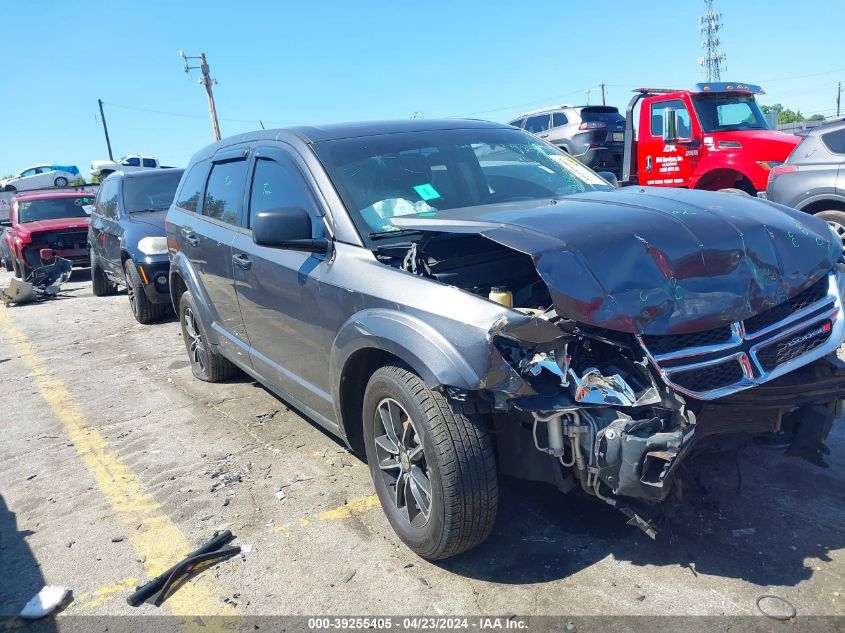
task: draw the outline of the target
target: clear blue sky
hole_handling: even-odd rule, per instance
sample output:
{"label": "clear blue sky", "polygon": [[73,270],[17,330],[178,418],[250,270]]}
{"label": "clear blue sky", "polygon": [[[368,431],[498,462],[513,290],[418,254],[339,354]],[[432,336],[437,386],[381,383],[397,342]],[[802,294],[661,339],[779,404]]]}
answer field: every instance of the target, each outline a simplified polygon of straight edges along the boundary
{"label": "clear blue sky", "polygon": [[[700,54],[698,20],[705,4],[699,0],[579,2],[425,1],[224,2],[217,0],[74,3],[46,0],[6,2],[1,6],[4,26],[0,49],[3,75],[0,117],[0,176],[43,162],[76,163],[87,177],[91,159],[108,158],[101,127],[97,119],[97,98],[103,98],[115,156],[136,152],[158,155],[166,164],[183,165],[195,151],[213,140],[203,88],[183,73],[179,50],[207,54],[217,84],[215,92],[223,137],[264,126],[382,118],[406,118],[418,111],[428,118],[469,116],[504,121],[521,111],[559,102],[579,102],[599,100],[598,83],[607,83],[608,103],[623,108],[633,86],[687,86],[704,79],[696,60]],[[716,8],[723,13],[722,51],[728,55],[725,79],[762,84],[767,91],[762,103],[779,103],[807,114],[833,114],[836,81],[845,81],[845,39],[842,32],[842,0],[743,2],[716,0]]]}

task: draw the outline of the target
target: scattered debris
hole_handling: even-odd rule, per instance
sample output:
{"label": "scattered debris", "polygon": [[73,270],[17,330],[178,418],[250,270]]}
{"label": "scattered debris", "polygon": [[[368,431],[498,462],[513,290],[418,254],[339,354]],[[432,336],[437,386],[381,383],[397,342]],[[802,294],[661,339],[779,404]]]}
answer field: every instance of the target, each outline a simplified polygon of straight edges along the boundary
{"label": "scattered debris", "polygon": [[122,542],[124,539],[124,537],[120,536],[116,536],[111,538],[111,542],[116,543]]}
{"label": "scattered debris", "polygon": [[[797,614],[797,608],[784,598],[770,594],[765,594],[758,597],[755,602],[758,609],[762,614],[770,618],[781,621],[786,621],[794,618]],[[764,600],[772,603],[764,609],[761,604]]]}
{"label": "scattered debris", "polygon": [[67,548],[71,548],[76,542],[75,540],[71,540],[66,544],[67,546]]}
{"label": "scattered debris", "polygon": [[734,537],[745,536],[750,536],[756,534],[756,528],[741,528],[739,529],[733,529],[731,532]]}
{"label": "scattered debris", "polygon": [[258,419],[258,424],[263,424],[273,419],[279,412],[280,411],[276,410],[261,414],[254,416]]}
{"label": "scattered debris", "polygon": [[637,596],[636,600],[642,602],[646,599],[646,596],[641,594]]}
{"label": "scattered debris", "polygon": [[251,544],[242,544],[240,548],[242,553],[249,553],[253,551],[253,545]]}
{"label": "scattered debris", "polygon": [[321,457],[324,458],[325,458],[329,450],[329,448],[325,448],[322,453]]}
{"label": "scattered debris", "polygon": [[230,498],[226,497],[228,498],[224,498],[222,506],[224,507],[228,506],[230,502]]}
{"label": "scattered debris", "polygon": [[430,586],[429,583],[425,577],[420,576],[418,579],[421,584],[425,586]]}
{"label": "scattered debris", "polygon": [[26,480],[29,481],[33,479],[37,476],[37,472],[36,474],[32,474],[28,476],[27,476]]}
{"label": "scattered debris", "polygon": [[243,548],[235,546],[226,547],[234,538],[231,532],[227,530],[214,536],[209,542],[189,554],[181,561],[157,577],[138,587],[127,599],[127,603],[131,606],[136,607],[145,602],[152,604],[158,607],[170,596],[171,589],[175,590],[182,585],[184,580],[194,573],[209,566],[208,563],[224,560],[240,553]]}
{"label": "scattered debris", "polygon": [[282,501],[286,499],[286,495],[284,491],[280,490],[275,493],[277,500],[281,502]]}
{"label": "scattered debris", "polygon": [[356,575],[357,571],[356,569],[352,569],[354,570],[350,570],[343,578],[342,581],[343,583],[347,583]]}
{"label": "scattered debris", "polygon": [[21,618],[28,619],[38,619],[47,615],[57,608],[66,598],[70,592],[70,588],[62,586],[48,586],[43,587],[38,594],[28,601],[19,614]]}
{"label": "scattered debris", "polygon": [[161,453],[161,451],[159,450],[154,450],[150,451],[151,456],[152,455],[156,455]]}
{"label": "scattered debris", "polygon": [[17,305],[36,301],[40,301],[57,297],[59,293],[61,285],[70,279],[72,271],[72,265],[69,260],[56,256],[50,264],[34,269],[25,281],[13,278],[8,288],[4,289],[0,293],[0,298],[6,305],[13,304]]}

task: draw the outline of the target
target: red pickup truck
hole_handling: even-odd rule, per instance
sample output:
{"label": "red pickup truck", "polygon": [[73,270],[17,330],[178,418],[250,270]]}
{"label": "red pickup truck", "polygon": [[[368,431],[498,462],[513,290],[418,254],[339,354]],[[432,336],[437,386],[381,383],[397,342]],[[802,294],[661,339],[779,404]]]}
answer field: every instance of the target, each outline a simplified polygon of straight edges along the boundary
{"label": "red pickup truck", "polygon": [[88,266],[90,261],[87,240],[89,215],[85,207],[94,203],[94,196],[85,193],[52,191],[33,193],[21,193],[12,198],[9,219],[0,224],[9,228],[3,232],[3,239],[11,257],[13,269],[17,277],[27,278],[32,270],[42,265],[42,250],[53,251],[45,254],[48,259],[55,255],[70,260],[74,266]]}

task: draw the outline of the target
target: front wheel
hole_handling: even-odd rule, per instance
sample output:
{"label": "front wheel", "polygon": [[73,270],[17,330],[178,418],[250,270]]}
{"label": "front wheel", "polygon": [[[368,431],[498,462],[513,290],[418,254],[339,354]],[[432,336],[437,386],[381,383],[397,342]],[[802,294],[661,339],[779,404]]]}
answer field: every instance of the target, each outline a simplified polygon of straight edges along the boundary
{"label": "front wheel", "polygon": [[818,216],[828,222],[828,223],[839,237],[844,247],[845,247],[845,211],[839,210],[827,210],[817,213]]}
{"label": "front wheel", "polygon": [[54,183],[55,187],[60,188],[64,188],[68,186],[68,182],[67,178],[63,177],[57,177],[54,181]]}
{"label": "front wheel", "polygon": [[167,312],[167,304],[153,303],[149,300],[143,287],[142,281],[136,265],[133,260],[127,259],[124,266],[125,278],[127,289],[127,294],[132,312],[137,321],[142,324],[150,324],[163,318]]}
{"label": "front wheel", "polygon": [[468,416],[454,411],[440,392],[430,390],[421,378],[403,365],[393,364],[378,369],[371,377],[365,391],[363,410],[364,437],[368,464],[381,505],[394,531],[407,546],[421,557],[432,560],[447,558],[477,546],[489,536],[495,520],[498,501],[498,489],[493,443],[483,418]]}
{"label": "front wheel", "polygon": [[717,190],[720,192],[734,194],[737,195],[750,196],[751,194],[744,190],[739,188],[725,188]]}

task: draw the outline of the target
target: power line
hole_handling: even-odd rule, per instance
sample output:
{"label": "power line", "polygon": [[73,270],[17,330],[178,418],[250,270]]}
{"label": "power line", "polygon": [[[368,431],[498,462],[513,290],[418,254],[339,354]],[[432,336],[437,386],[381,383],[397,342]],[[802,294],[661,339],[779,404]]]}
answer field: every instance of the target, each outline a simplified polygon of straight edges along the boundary
{"label": "power line", "polygon": [[552,101],[576,94],[582,94],[593,87],[585,89],[575,90],[571,92],[543,98],[532,101],[509,105],[497,108],[460,115],[453,115],[446,118],[466,118],[482,114],[486,114],[506,110],[512,110],[516,108]]}

